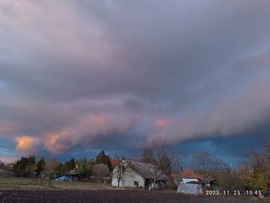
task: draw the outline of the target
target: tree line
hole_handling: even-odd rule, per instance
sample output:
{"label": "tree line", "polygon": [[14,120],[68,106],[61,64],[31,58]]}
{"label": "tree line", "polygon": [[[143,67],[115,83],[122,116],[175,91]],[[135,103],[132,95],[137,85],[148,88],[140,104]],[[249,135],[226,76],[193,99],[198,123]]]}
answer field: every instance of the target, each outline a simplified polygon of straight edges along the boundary
{"label": "tree line", "polygon": [[86,158],[76,159],[72,158],[64,163],[60,163],[56,158],[47,158],[41,157],[37,162],[35,156],[23,157],[15,162],[13,166],[13,170],[16,176],[21,177],[30,177],[34,174],[38,177],[49,177],[57,175],[69,174],[70,171],[73,171],[81,177],[89,177],[93,175],[98,177],[102,177],[110,174],[113,170],[109,155],[108,157],[103,150],[97,155],[96,159],[92,158],[88,160]]}

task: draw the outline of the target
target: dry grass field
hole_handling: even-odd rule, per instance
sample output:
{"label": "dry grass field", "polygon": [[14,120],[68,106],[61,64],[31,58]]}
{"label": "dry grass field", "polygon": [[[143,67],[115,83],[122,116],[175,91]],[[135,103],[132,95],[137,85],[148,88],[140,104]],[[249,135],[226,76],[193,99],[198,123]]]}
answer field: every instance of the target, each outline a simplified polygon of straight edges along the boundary
{"label": "dry grass field", "polygon": [[114,188],[110,185],[106,184],[102,184],[87,182],[60,182],[52,180],[48,181],[47,179],[38,179],[30,178],[10,177],[0,177],[0,190],[11,190],[16,189],[21,190],[19,189],[28,190],[26,189],[35,190],[41,190],[39,189],[46,190],[67,190],[65,189],[74,190],[111,190],[116,189],[118,188]]}

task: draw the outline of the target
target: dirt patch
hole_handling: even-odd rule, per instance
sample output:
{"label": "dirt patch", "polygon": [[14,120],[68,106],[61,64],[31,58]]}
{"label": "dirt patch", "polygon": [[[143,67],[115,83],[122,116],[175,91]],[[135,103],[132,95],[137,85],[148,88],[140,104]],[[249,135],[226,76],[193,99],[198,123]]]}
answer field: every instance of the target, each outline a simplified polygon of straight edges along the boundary
{"label": "dirt patch", "polygon": [[184,195],[179,193],[154,191],[136,190],[99,190],[95,191],[83,190],[37,190],[32,191],[28,190],[0,190],[0,202],[3,203],[37,203],[50,203],[54,202],[69,203],[78,202],[82,203],[87,202],[97,202],[107,203],[105,202],[116,203],[126,202],[133,203],[146,203],[153,202],[157,203],[166,202],[170,202],[175,203],[182,202],[211,203],[217,202],[222,203],[230,202],[234,203],[239,203],[250,202],[245,199],[240,199],[228,197],[209,197]]}

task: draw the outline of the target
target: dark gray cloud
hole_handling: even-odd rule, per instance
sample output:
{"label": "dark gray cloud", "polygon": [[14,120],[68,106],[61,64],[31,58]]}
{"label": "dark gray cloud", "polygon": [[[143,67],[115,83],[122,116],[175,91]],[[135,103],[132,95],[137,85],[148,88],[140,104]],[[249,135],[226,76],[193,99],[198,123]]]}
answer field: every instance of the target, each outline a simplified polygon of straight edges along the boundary
{"label": "dark gray cloud", "polygon": [[0,137],[9,137],[17,143],[17,152],[25,153],[32,148],[43,148],[53,153],[62,153],[79,146],[95,148],[108,141],[116,148],[128,142],[137,143],[144,139],[158,135],[167,137],[170,143],[179,143],[186,140],[219,136],[231,136],[244,135],[249,132],[262,133],[269,120],[270,98],[268,93],[270,72],[270,48],[269,1],[221,1],[207,0],[203,2],[199,1],[171,1],[166,4],[162,1],[78,1],[53,2],[28,0],[23,2],[15,0],[11,1],[0,1],[0,92]]}

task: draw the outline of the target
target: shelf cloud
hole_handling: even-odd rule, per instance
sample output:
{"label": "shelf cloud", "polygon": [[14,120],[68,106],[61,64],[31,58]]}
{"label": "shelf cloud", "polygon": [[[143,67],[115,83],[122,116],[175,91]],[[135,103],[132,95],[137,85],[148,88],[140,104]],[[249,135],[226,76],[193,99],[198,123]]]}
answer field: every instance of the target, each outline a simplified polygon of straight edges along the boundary
{"label": "shelf cloud", "polygon": [[157,136],[165,136],[170,144],[205,138],[244,136],[251,133],[257,136],[266,136],[268,129],[270,106],[270,49],[269,0],[255,1],[210,0],[170,1],[165,4],[162,0],[132,1],[102,1],[94,0],[68,1],[0,0],[0,139],[8,139],[15,143],[15,151],[20,155],[34,154],[41,150],[56,154],[65,153],[77,147],[88,148],[98,148],[109,142],[111,147],[118,148],[124,147],[135,148],[144,140]]}

